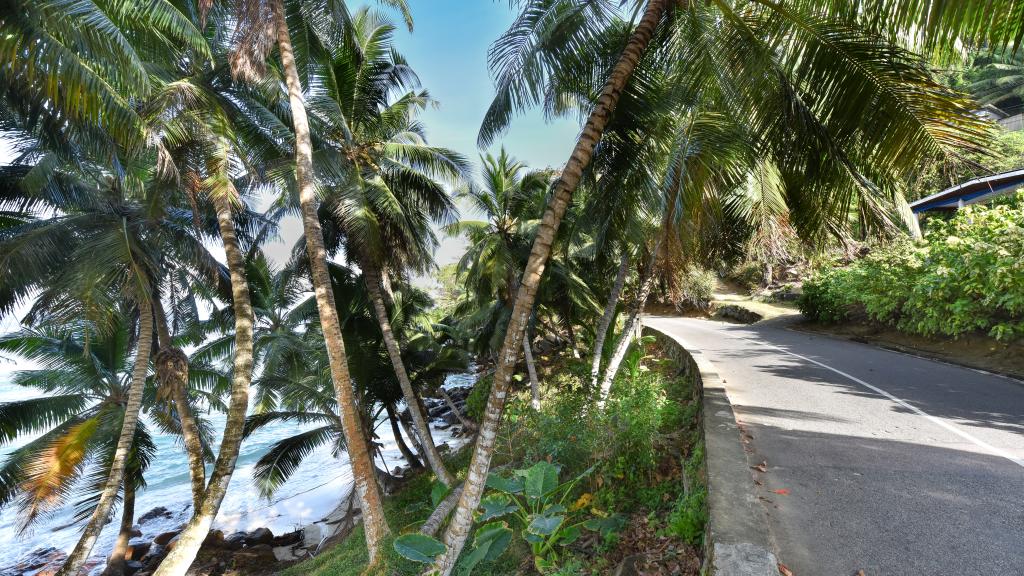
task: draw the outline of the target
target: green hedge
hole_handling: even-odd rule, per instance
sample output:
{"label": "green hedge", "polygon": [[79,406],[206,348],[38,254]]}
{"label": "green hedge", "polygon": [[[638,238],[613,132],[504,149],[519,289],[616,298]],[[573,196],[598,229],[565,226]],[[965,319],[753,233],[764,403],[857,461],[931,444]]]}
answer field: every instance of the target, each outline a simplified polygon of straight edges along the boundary
{"label": "green hedge", "polygon": [[866,318],[912,334],[954,336],[981,331],[999,340],[1010,340],[1024,336],[1024,194],[993,207],[971,206],[962,209],[949,221],[931,219],[924,240],[915,243],[905,239],[873,249],[869,255],[845,267],[822,267],[805,283],[799,304],[802,312],[810,319],[825,323],[835,323]]}

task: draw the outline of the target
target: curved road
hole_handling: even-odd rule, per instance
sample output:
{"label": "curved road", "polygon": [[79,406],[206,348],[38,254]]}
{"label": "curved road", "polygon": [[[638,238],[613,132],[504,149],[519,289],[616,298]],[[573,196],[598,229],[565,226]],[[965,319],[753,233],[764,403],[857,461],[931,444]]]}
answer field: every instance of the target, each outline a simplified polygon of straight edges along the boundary
{"label": "curved road", "polygon": [[798,576],[852,576],[862,569],[866,575],[1024,575],[1024,382],[841,340],[786,329],[783,322],[774,321],[747,326],[690,318],[646,317],[644,323],[675,334],[702,351],[717,366],[742,428],[749,434],[747,446],[751,462],[766,462],[766,473],[754,472],[780,560]]}

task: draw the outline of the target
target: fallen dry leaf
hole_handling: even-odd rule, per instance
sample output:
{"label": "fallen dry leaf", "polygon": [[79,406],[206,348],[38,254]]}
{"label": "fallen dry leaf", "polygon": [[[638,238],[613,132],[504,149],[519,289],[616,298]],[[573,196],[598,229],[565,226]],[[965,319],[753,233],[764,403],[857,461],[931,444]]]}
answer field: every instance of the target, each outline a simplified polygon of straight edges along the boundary
{"label": "fallen dry leaf", "polygon": [[773,492],[773,493],[781,495],[789,495],[790,491],[787,489],[776,489],[771,491]]}
{"label": "fallen dry leaf", "polygon": [[780,574],[783,576],[794,576],[794,573],[783,563],[779,562],[777,566]]}
{"label": "fallen dry leaf", "polygon": [[761,472],[766,472],[767,470],[767,461],[763,460],[761,463],[755,466],[751,466],[751,468],[757,470]]}
{"label": "fallen dry leaf", "polygon": [[866,576],[865,572],[862,570],[858,570],[855,576]]}

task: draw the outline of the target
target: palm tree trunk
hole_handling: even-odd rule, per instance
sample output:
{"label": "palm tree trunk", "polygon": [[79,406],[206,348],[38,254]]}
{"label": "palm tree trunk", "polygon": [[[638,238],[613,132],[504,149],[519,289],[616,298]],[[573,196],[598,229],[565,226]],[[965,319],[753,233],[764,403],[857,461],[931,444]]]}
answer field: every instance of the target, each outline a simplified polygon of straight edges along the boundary
{"label": "palm tree trunk", "polygon": [[384,302],[381,280],[374,263],[364,261],[362,264],[364,277],[390,359],[412,418],[414,429],[419,437],[427,462],[439,481],[450,487],[454,479],[445,467],[432,438],[427,422],[417,400],[417,396],[403,362],[397,340],[394,335]]}
{"label": "palm tree trunk", "polygon": [[651,39],[666,9],[667,0],[649,0],[643,15],[611,73],[554,188],[551,199],[541,220],[523,276],[497,364],[493,383],[470,464],[463,492],[444,537],[446,551],[437,557],[433,569],[443,576],[450,574],[464,546],[483,492],[511,378],[518,360],[518,353],[534,303],[537,290],[559,226],[575,190],[623,90]]}
{"label": "palm tree trunk", "polygon": [[597,406],[602,409],[607,399],[611,386],[627,350],[635,338],[636,323],[644,307],[654,283],[654,267],[658,252],[660,248],[662,235],[659,235],[659,239],[656,243],[650,257],[650,261],[645,268],[636,302],[635,303],[619,337],[616,342],[613,354],[606,369],[601,385]]}
{"label": "palm tree trunk", "polygon": [[397,445],[404,458],[411,469],[421,468],[422,464],[416,456],[405,442],[400,428],[397,419],[393,406],[389,404],[386,407],[388,419]]}
{"label": "palm tree trunk", "polygon": [[122,515],[119,534],[102,576],[121,576],[124,572],[128,547],[134,522],[135,494],[135,488],[132,482],[125,482],[122,506]]}
{"label": "palm tree trunk", "polygon": [[174,403],[180,424],[183,442],[188,460],[193,502],[193,515],[199,511],[206,487],[205,464],[200,432],[187,398],[189,375],[188,357],[181,349],[173,346],[172,337],[168,328],[162,303],[156,301],[154,305],[159,347],[155,360],[157,376],[160,390],[167,393],[167,397]]}
{"label": "palm tree trunk", "polygon": [[314,289],[343,430],[346,438],[354,478],[355,488],[363,515],[369,560],[371,564],[375,563],[382,541],[390,531],[384,516],[380,492],[375,479],[374,465],[363,436],[348,367],[345,349],[333,296],[332,284],[327,265],[327,255],[318,218],[313,178],[312,149],[310,131],[302,97],[302,89],[281,0],[271,0],[271,6],[277,32],[278,44],[289,93],[290,106],[296,137],[296,175],[312,283]]}
{"label": "palm tree trunk", "polygon": [[628,272],[629,252],[623,247],[620,259],[620,265],[603,314],[596,333],[594,342],[591,375],[591,389],[597,389],[604,344],[610,326],[615,314],[620,295],[625,283]]}
{"label": "palm tree trunk", "polygon": [[75,547],[58,572],[58,576],[70,576],[78,574],[91,552],[98,536],[108,519],[117,494],[121,487],[127,461],[131,451],[142,403],[143,395],[153,341],[153,315],[152,302],[144,301],[139,304],[139,334],[135,361],[129,387],[123,422],[107,479],[96,506]]}
{"label": "palm tree trunk", "polygon": [[225,192],[212,195],[231,280],[232,301],[235,323],[235,343],[230,400],[221,445],[200,507],[195,512],[172,550],[159,566],[154,576],[182,576],[187,571],[207,536],[225,495],[238,457],[249,399],[249,390],[253,367],[253,313],[245,271],[244,256],[236,236],[229,198]]}
{"label": "palm tree trunk", "polygon": [[562,304],[560,313],[561,321],[566,332],[571,354],[576,359],[580,358],[575,332],[571,317],[572,303],[566,298]]}
{"label": "palm tree trunk", "polygon": [[522,342],[524,357],[530,381],[531,391],[531,407],[535,410],[540,410],[540,387],[535,366],[530,343],[528,338],[524,338]]}
{"label": "palm tree trunk", "polygon": [[403,418],[401,413],[397,414],[399,423],[406,436],[410,439],[414,449],[421,459],[426,460],[423,456],[423,450],[417,437],[411,428],[408,421]]}
{"label": "palm tree trunk", "polygon": [[449,408],[459,421],[462,427],[466,430],[472,432],[476,432],[478,428],[475,423],[468,419],[458,407],[442,386],[436,389]]}

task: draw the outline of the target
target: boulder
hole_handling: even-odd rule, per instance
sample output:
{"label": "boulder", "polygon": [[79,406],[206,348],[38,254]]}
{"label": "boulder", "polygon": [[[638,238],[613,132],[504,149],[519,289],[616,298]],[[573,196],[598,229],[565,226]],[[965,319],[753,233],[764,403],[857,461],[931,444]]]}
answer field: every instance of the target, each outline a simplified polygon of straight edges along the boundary
{"label": "boulder", "polygon": [[153,543],[162,546],[166,546],[169,542],[180,534],[180,530],[174,530],[159,534],[153,539]]}
{"label": "boulder", "polygon": [[289,546],[297,544],[302,541],[302,530],[297,530],[274,537],[271,543],[273,547],[284,546]]}
{"label": "boulder", "polygon": [[142,556],[139,560],[144,566],[146,570],[155,570],[155,569],[166,555],[168,551],[164,546],[157,544],[153,544],[145,555]]}
{"label": "boulder", "polygon": [[231,550],[239,550],[245,546],[248,535],[246,532],[235,532],[224,538],[223,547]]}
{"label": "boulder", "polygon": [[152,520],[160,518],[169,518],[173,517],[173,513],[166,508],[161,506],[153,509],[140,516],[138,520],[138,524],[144,524]]}
{"label": "boulder", "polygon": [[302,547],[313,549],[319,545],[325,534],[324,527],[319,524],[310,524],[302,529]]}
{"label": "boulder", "polygon": [[238,551],[233,554],[233,566],[235,570],[242,574],[261,572],[266,572],[270,566],[276,563],[277,559],[274,553],[273,547],[268,544],[257,544],[257,545]]}
{"label": "boulder", "polygon": [[129,541],[126,557],[127,560],[141,560],[149,551],[152,545],[152,543],[148,541],[139,539],[140,540],[133,540]]}
{"label": "boulder", "polygon": [[48,547],[35,550],[24,556],[10,569],[4,571],[3,574],[20,575],[26,573],[34,573],[34,571],[44,572],[54,567],[59,568],[63,563],[67,556],[63,551],[53,547]]}
{"label": "boulder", "polygon": [[219,530],[211,530],[203,542],[202,547],[223,548],[225,543],[225,537],[223,531]]}
{"label": "boulder", "polygon": [[265,544],[269,545],[273,543],[274,537],[272,531],[264,527],[256,529],[249,533],[246,539],[246,544],[251,547]]}
{"label": "boulder", "polygon": [[143,565],[140,561],[130,560],[125,563],[124,568],[124,572],[125,576],[133,576],[144,568],[144,563]]}
{"label": "boulder", "polygon": [[133,538],[137,538],[142,536],[142,532],[140,528],[137,526],[133,526],[131,530],[130,531],[130,537]]}

